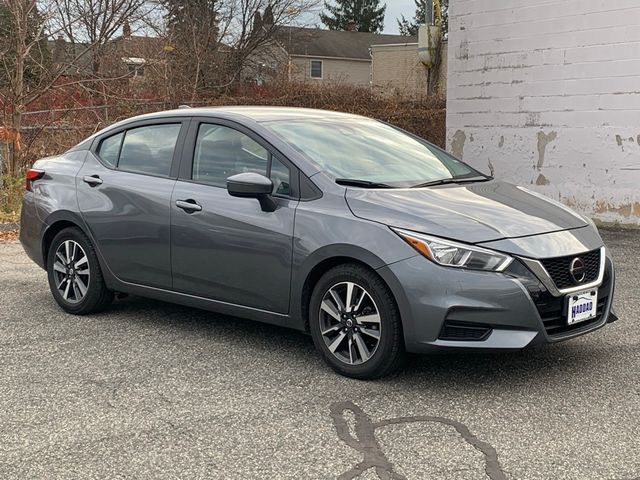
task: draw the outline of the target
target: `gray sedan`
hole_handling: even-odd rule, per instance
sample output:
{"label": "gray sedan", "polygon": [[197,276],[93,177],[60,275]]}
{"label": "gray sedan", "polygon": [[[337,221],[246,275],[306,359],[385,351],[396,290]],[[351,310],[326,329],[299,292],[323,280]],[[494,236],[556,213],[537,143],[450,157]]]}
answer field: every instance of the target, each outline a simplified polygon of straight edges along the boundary
{"label": "gray sedan", "polygon": [[613,313],[614,266],[593,222],[560,204],[531,191],[488,177],[429,143],[392,125],[364,117],[318,110],[266,107],[234,107],[175,110],[134,117],[102,130],[61,155],[37,161],[28,172],[22,212],[20,239],[28,255],[47,272],[53,297],[65,312],[82,315],[105,309],[117,293],[140,295],[311,332],[316,347],[330,366],[343,375],[366,379],[390,374],[407,354],[462,349],[501,351],[564,340],[595,330],[616,319]]}

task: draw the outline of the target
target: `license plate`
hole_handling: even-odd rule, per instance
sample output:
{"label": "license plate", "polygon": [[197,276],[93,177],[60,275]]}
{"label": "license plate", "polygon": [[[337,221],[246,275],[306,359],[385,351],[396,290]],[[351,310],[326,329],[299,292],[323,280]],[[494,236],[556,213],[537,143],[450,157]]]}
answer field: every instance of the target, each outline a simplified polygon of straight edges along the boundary
{"label": "license plate", "polygon": [[593,289],[587,291],[579,292],[568,296],[568,316],[567,314],[568,324],[570,325],[590,320],[597,316],[597,289]]}

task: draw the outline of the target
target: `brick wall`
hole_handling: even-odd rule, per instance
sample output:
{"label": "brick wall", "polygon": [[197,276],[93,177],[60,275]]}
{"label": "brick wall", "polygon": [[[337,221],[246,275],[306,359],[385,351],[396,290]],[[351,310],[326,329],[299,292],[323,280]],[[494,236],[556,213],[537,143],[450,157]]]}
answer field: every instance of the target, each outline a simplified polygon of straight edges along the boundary
{"label": "brick wall", "polygon": [[640,0],[540,0],[452,0],[450,8],[450,19],[447,106],[447,147],[475,166],[498,177],[536,190],[563,202],[597,219],[640,225]]}
{"label": "brick wall", "polygon": [[[371,47],[372,64],[371,69],[371,85],[379,92],[386,94],[397,94],[415,97],[425,95],[427,91],[427,70],[418,57],[418,43],[413,43],[400,44],[376,45]],[[446,95],[447,71],[447,62],[448,42],[444,41],[441,51],[442,57],[438,83],[438,91],[442,96]]]}

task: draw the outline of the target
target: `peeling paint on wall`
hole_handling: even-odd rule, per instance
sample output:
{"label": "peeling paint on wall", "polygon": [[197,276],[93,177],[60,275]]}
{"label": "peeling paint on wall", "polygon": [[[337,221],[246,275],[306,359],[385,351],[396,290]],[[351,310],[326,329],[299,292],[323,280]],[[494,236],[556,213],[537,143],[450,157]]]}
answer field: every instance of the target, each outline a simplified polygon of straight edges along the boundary
{"label": "peeling paint on wall", "polygon": [[628,203],[622,204],[617,206],[610,203],[606,201],[600,200],[596,202],[596,206],[595,211],[600,214],[605,213],[615,213],[620,215],[624,217],[631,217],[640,215],[640,202]]}
{"label": "peeling paint on wall", "polygon": [[[550,26],[548,8],[519,0],[456,1],[456,9],[450,12],[449,48],[457,54],[448,56],[447,144],[455,154],[483,172],[528,188],[573,206],[579,212],[601,221],[640,225],[640,74],[637,61],[637,39],[629,38],[628,29],[637,29],[640,12],[640,1],[620,0],[626,9],[625,15],[612,15],[610,3],[594,0],[575,2],[580,8],[566,10],[562,18],[563,33],[556,35],[523,35],[521,18],[527,17],[526,28],[536,31],[538,25],[544,29]],[[585,47],[585,39],[597,37],[597,45]],[[486,15],[493,7],[500,8],[500,15]],[[585,24],[584,13],[589,10],[589,23]]]}
{"label": "peeling paint on wall", "polygon": [[538,155],[537,170],[540,171],[544,164],[546,149],[549,143],[553,142],[557,137],[557,132],[553,131],[546,135],[542,130],[537,133],[537,147]]}
{"label": "peeling paint on wall", "polygon": [[536,112],[529,112],[527,115],[527,119],[525,125],[526,126],[530,127],[539,125],[540,121],[540,113]]}
{"label": "peeling paint on wall", "polygon": [[458,55],[458,58],[462,60],[468,60],[469,56],[469,44],[468,40],[464,39],[460,44],[460,47]]}
{"label": "peeling paint on wall", "polygon": [[451,146],[451,151],[454,156],[458,158],[463,158],[464,147],[466,140],[466,133],[462,130],[457,130],[454,135],[452,139]]}
{"label": "peeling paint on wall", "polygon": [[538,178],[536,180],[536,185],[540,186],[545,185],[549,185],[550,183],[548,179],[542,174],[539,174]]}

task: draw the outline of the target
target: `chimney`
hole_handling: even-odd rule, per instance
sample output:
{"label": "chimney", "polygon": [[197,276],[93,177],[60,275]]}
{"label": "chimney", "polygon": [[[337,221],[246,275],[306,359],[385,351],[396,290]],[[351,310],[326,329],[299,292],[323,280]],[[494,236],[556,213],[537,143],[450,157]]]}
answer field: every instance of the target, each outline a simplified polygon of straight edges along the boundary
{"label": "chimney", "polygon": [[52,60],[54,64],[59,64],[65,61],[66,53],[66,43],[62,34],[59,34],[55,40],[52,50]]}
{"label": "chimney", "polygon": [[348,24],[347,30],[353,32],[358,31],[359,26],[357,22],[355,20],[351,20]]}
{"label": "chimney", "polygon": [[127,39],[131,37],[131,27],[128,21],[129,20],[125,20],[123,24],[123,36],[126,40]]}

